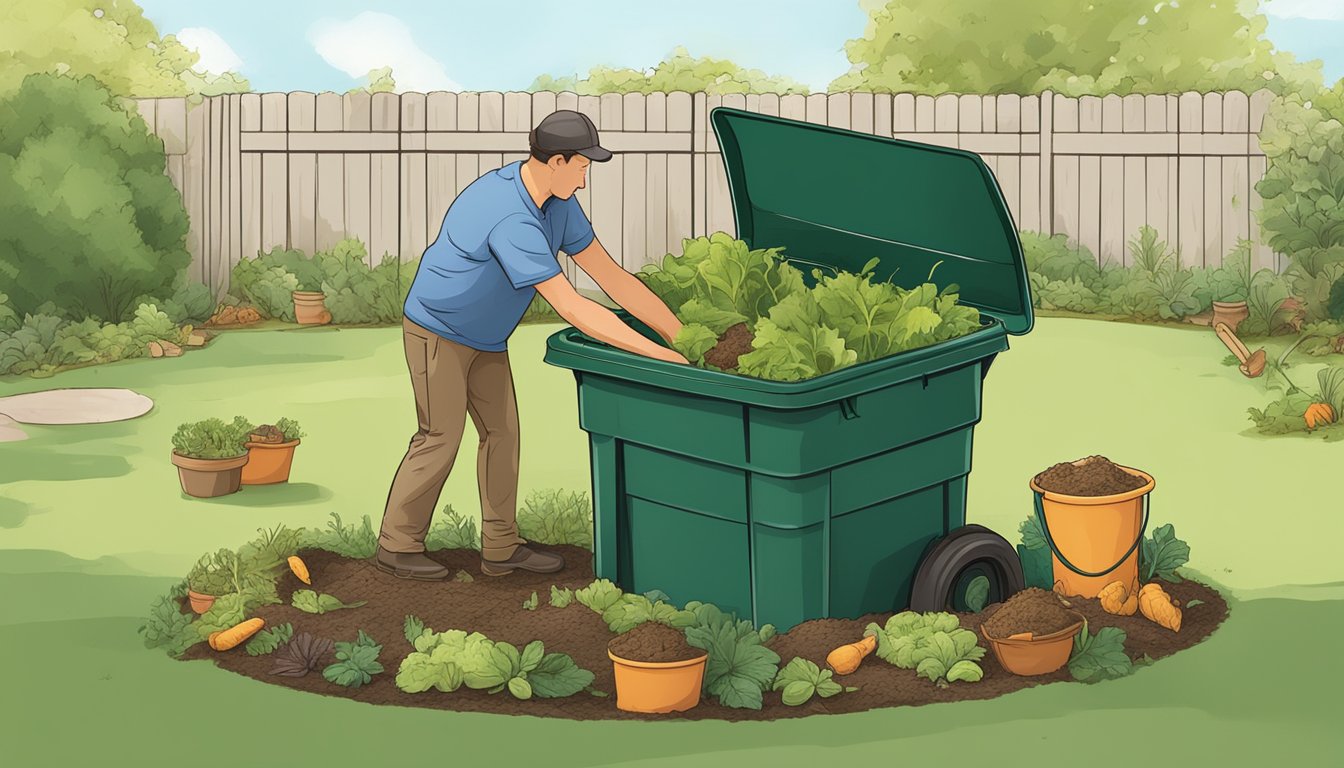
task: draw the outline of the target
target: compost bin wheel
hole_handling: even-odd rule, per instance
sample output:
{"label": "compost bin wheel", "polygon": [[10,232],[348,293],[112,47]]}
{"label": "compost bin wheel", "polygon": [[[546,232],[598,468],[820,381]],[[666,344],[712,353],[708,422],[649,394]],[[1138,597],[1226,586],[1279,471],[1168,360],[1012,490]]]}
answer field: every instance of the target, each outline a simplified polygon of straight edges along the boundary
{"label": "compost bin wheel", "polygon": [[[919,612],[940,611],[977,612],[986,605],[1002,601],[1025,588],[1025,580],[1016,549],[1004,538],[983,526],[972,524],[957,529],[935,542],[921,561],[912,589],[910,609]],[[988,588],[979,607],[971,586],[982,576],[988,581]]]}

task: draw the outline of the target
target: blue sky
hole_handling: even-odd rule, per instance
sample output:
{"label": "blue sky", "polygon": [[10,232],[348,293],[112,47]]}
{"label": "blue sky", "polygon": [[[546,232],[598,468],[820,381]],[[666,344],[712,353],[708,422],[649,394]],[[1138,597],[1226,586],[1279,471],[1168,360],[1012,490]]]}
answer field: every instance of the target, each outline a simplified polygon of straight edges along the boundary
{"label": "blue sky", "polygon": [[[583,73],[595,65],[651,67],[679,44],[687,47],[691,55],[730,58],[741,65],[791,77],[817,90],[848,69],[843,41],[861,35],[867,18],[856,0],[579,0],[568,2],[513,0],[439,2],[340,0],[317,2],[182,0],[139,0],[161,33],[175,33],[201,52],[205,69],[235,69],[248,77],[255,91],[346,91],[370,68],[391,64],[400,90],[522,90],[539,74]],[[1292,51],[1301,59],[1322,58],[1328,83],[1344,76],[1344,0],[1268,0],[1269,38],[1281,49]],[[556,33],[568,22],[573,33]],[[642,21],[657,16],[656,25]]]}

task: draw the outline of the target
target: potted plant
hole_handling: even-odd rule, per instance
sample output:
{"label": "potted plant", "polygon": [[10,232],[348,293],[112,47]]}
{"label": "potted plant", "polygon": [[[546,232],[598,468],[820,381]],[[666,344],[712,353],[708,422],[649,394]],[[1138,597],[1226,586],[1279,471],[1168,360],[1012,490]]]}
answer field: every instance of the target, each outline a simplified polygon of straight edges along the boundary
{"label": "potted plant", "polygon": [[325,295],[322,289],[323,276],[320,268],[315,259],[303,259],[295,265],[298,285],[296,290],[292,291],[296,321],[300,324],[325,324],[331,322],[331,315],[325,306]]}
{"label": "potted plant", "polygon": [[687,643],[684,631],[653,621],[648,621],[616,637],[609,643],[608,654],[613,663],[618,710],[645,713],[668,713],[688,710],[699,704],[708,653]]}
{"label": "potted plant", "polygon": [[243,467],[241,481],[242,485],[262,485],[288,482],[295,449],[304,435],[296,421],[288,418],[281,418],[273,425],[267,424],[251,429],[245,446],[248,451],[248,463]]}
{"label": "potted plant", "polygon": [[196,564],[187,577],[187,593],[190,605],[193,611],[199,614],[204,614],[210,609],[216,599],[232,591],[231,570],[225,556],[233,554],[228,550],[220,550],[222,552],[204,555]]}
{"label": "potted plant", "polygon": [[242,468],[248,463],[246,437],[252,425],[238,415],[230,424],[216,417],[180,425],[172,438],[173,447],[172,462],[178,469],[182,489],[188,495],[199,498],[209,498],[230,494],[240,490]]}
{"label": "potted plant", "polygon": [[1211,326],[1216,328],[1218,323],[1224,323],[1234,331],[1249,315],[1248,300],[1253,289],[1260,281],[1260,275],[1253,271],[1250,240],[1242,239],[1228,255],[1223,266],[1215,270],[1211,287],[1213,291]]}

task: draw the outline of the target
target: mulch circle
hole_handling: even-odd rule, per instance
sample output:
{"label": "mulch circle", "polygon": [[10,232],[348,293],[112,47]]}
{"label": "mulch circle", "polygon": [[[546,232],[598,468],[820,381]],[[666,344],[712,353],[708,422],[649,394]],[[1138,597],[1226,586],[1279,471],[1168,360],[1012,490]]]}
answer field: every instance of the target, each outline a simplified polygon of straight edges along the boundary
{"label": "mulch circle", "polygon": [[[885,707],[992,698],[1037,685],[1071,680],[1067,667],[1053,674],[1029,678],[1014,676],[1001,669],[978,629],[997,604],[978,614],[959,614],[963,626],[976,632],[987,653],[979,663],[985,675],[978,683],[955,683],[943,688],[870,654],[855,673],[835,679],[858,690],[792,707],[782,705],[779,692],[766,692],[762,711],[726,708],[707,696],[688,712],[665,715],[634,714],[616,709],[613,665],[606,652],[613,636],[600,616],[576,601],[562,610],[549,605],[550,585],[580,589],[592,582],[591,553],[577,547],[550,547],[564,556],[568,566],[560,573],[543,575],[521,573],[493,579],[480,573],[478,552],[448,549],[428,554],[454,572],[466,570],[474,581],[421,582],[402,580],[376,570],[371,561],[347,559],[321,550],[300,553],[313,575],[311,588],[286,571],[277,585],[283,605],[265,606],[255,612],[270,627],[289,622],[295,630],[338,641],[354,641],[360,628],[383,646],[380,660],[386,671],[361,688],[346,689],[327,681],[319,670],[300,678],[271,675],[272,656],[251,657],[241,647],[219,654],[203,643],[191,647],[183,659],[211,659],[222,668],[269,683],[368,703],[571,719],[667,720],[672,719],[769,720],[821,714],[839,714]],[[546,652],[564,652],[596,676],[592,687],[610,695],[601,698],[584,692],[562,699],[517,700],[508,695],[462,688],[454,692],[403,693],[393,683],[400,661],[413,650],[404,638],[403,623],[408,613],[419,617],[428,628],[476,631],[520,647],[533,640],[544,640]],[[1227,604],[1214,589],[1188,580],[1162,585],[1183,607],[1184,617],[1180,633],[1172,633],[1138,614],[1127,618],[1104,613],[1095,599],[1068,598],[1073,608],[1088,618],[1092,633],[1102,626],[1119,626],[1128,634],[1124,646],[1129,657],[1160,659],[1206,639],[1227,617]],[[859,640],[868,622],[884,623],[890,612],[851,619],[821,619],[804,623],[768,642],[784,664],[797,655],[823,666],[826,655],[836,647]],[[313,589],[350,602],[368,600],[362,607],[313,616],[288,605],[296,589]],[[521,608],[535,590],[539,599],[536,611]],[[1197,599],[1203,602],[1190,609],[1183,606]]]}

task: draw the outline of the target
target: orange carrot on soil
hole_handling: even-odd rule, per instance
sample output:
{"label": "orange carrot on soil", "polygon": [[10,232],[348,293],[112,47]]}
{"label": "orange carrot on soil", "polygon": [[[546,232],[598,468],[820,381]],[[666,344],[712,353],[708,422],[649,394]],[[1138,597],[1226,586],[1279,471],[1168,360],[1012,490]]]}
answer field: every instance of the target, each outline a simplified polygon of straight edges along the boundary
{"label": "orange carrot on soil", "polygon": [[1182,611],[1175,605],[1170,597],[1158,583],[1154,582],[1146,585],[1139,592],[1139,608],[1143,615],[1155,623],[1178,633],[1181,625]]}
{"label": "orange carrot on soil", "polygon": [[210,647],[217,651],[227,651],[247,640],[265,626],[265,621],[260,618],[252,618],[244,621],[228,629],[210,634],[208,640]]}
{"label": "orange carrot on soil", "polygon": [[311,584],[309,571],[303,560],[296,556],[292,556],[288,558],[288,564],[291,570],[296,576],[300,580],[305,584]]}
{"label": "orange carrot on soil", "polygon": [[826,664],[838,675],[850,674],[857,670],[863,659],[873,652],[878,644],[875,636],[869,634],[863,640],[836,648],[827,655]]}

